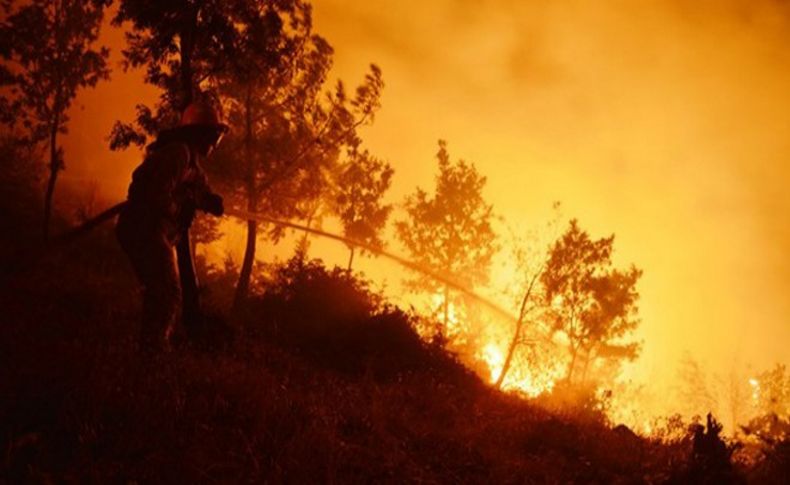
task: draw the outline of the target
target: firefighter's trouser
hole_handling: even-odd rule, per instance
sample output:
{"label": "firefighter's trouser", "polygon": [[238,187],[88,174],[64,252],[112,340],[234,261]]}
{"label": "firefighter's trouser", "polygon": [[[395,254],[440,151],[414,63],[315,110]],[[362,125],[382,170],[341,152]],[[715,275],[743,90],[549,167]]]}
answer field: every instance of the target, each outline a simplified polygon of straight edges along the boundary
{"label": "firefighter's trouser", "polygon": [[175,250],[165,236],[154,231],[146,231],[120,220],[116,230],[120,244],[129,257],[137,277],[143,288],[143,311],[140,335],[140,345],[142,350],[161,350],[169,345],[169,340],[173,332],[180,299],[180,289]]}

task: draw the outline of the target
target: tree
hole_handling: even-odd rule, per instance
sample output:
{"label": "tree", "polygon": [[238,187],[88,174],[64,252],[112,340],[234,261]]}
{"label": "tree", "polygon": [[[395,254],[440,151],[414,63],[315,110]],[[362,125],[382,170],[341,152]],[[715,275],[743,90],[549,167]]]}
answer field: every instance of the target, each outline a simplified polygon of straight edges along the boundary
{"label": "tree", "polygon": [[124,69],[144,67],[146,82],[163,90],[154,108],[141,104],[137,104],[137,117],[133,123],[116,122],[110,136],[110,149],[124,149],[132,144],[143,146],[149,138],[163,129],[175,126],[183,109],[198,96],[211,97],[211,79],[223,71],[230,59],[234,59],[240,28],[235,22],[240,13],[255,3],[251,0],[228,1],[222,0],[122,0],[112,24],[119,26],[126,22],[131,23],[132,30],[126,33],[127,47],[123,50]]}
{"label": "tree", "polygon": [[552,239],[556,238],[557,227],[560,211],[560,202],[553,202],[552,207],[554,215],[546,226],[543,237],[536,231],[529,233],[526,242],[513,236],[512,254],[508,264],[514,264],[517,272],[517,284],[512,286],[519,292],[515,296],[518,313],[513,335],[508,346],[501,370],[495,384],[497,388],[501,387],[508,373],[517,349],[521,344],[530,343],[530,339],[526,338],[524,326],[529,315],[540,308],[541,296],[537,294],[540,290],[538,283],[539,279],[546,267],[547,260],[542,239],[548,236]]}
{"label": "tree", "polygon": [[67,133],[69,118],[67,113],[80,88],[95,86],[99,81],[110,77],[106,62],[110,51],[105,47],[93,47],[97,40],[106,2],[101,0],[33,0],[12,13],[9,3],[3,6],[8,18],[0,24],[0,51],[6,64],[0,68],[0,85],[9,87],[9,94],[0,101],[3,121],[20,125],[26,130],[25,141],[31,144],[47,141],[49,154],[48,175],[44,200],[43,234],[46,240],[49,235],[54,192],[59,173],[65,169],[63,148],[59,145],[58,135]]}
{"label": "tree", "polygon": [[[373,156],[366,150],[360,152],[356,146],[349,150],[347,161],[341,166],[335,181],[335,191],[332,203],[333,212],[338,215],[343,225],[344,235],[349,238],[375,248],[383,248],[384,244],[380,235],[392,209],[392,205],[384,205],[381,200],[385,192],[389,189],[394,171],[389,164]],[[356,247],[349,245],[350,253],[347,270],[351,270]]]}
{"label": "tree", "polygon": [[686,353],[681,360],[678,369],[678,379],[677,396],[683,413],[692,416],[718,412],[716,394],[714,390],[709,382],[704,369],[690,354]]}
{"label": "tree", "polygon": [[612,268],[611,258],[614,236],[593,241],[587,233],[580,228],[576,220],[571,220],[568,229],[551,247],[546,267],[540,278],[547,318],[553,330],[564,336],[568,341],[569,359],[566,381],[572,382],[577,366],[581,363],[582,381],[586,380],[589,363],[601,358],[614,359],[634,359],[638,353],[639,347],[636,343],[621,343],[620,340],[635,330],[639,323],[636,303],[639,296],[635,286],[642,272],[633,266],[624,271]]}
{"label": "tree", "polygon": [[770,478],[783,477],[785,483],[790,471],[790,376],[786,371],[786,365],[777,363],[774,367],[759,374],[755,377],[748,380],[751,390],[751,398],[754,414],[748,422],[740,427],[747,437],[744,441],[747,447],[755,445],[759,451],[760,459],[755,476],[765,482],[771,482]]}
{"label": "tree", "polygon": [[[456,163],[451,163],[445,140],[440,140],[437,156],[439,172],[436,177],[435,192],[432,196],[420,188],[406,199],[405,206],[408,218],[396,224],[397,235],[416,263],[434,272],[445,275],[461,285],[471,289],[488,281],[488,272],[492,258],[497,249],[496,236],[491,225],[493,207],[486,203],[482,193],[487,179],[478,173],[474,165],[461,160]],[[443,300],[441,309],[443,326],[440,337],[446,336],[449,321],[450,287],[427,276],[420,276],[408,283],[413,291],[442,292]]]}
{"label": "tree", "polygon": [[754,381],[753,388],[753,396],[757,410],[760,414],[767,415],[790,416],[790,375],[787,375],[785,364],[777,364],[771,369],[760,373]]}
{"label": "tree", "polygon": [[[325,84],[331,65],[332,49],[324,39],[313,33],[310,5],[302,1],[268,3],[258,10],[248,10],[243,19],[247,26],[242,35],[236,57],[218,83],[219,91],[228,110],[231,125],[238,128],[230,133],[209,170],[213,179],[233,206],[244,208],[251,213],[262,212],[272,217],[287,219],[308,217],[316,211],[316,202],[327,188],[343,147],[359,142],[356,127],[373,119],[383,84],[380,71],[375,65],[350,100],[341,81],[332,92],[325,91]],[[253,217],[247,221],[247,241],[233,305],[238,309],[247,297],[256,251],[259,223]],[[282,228],[272,227],[269,234],[275,240],[282,235]]]}

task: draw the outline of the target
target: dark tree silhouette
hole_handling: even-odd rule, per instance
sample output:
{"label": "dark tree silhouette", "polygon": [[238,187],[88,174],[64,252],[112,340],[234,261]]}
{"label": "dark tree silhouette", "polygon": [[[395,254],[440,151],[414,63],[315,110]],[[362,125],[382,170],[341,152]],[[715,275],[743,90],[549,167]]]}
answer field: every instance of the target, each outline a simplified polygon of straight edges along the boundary
{"label": "dark tree silhouette", "polygon": [[685,483],[724,484],[736,484],[745,483],[744,479],[736,472],[731,463],[732,455],[739,445],[730,445],[720,437],[723,426],[708,412],[705,426],[697,424],[692,427],[692,448],[687,470],[681,481]]}
{"label": "dark tree silhouette", "polygon": [[768,461],[778,461],[774,463],[765,465],[771,467],[778,466],[790,471],[790,412],[790,375],[787,375],[785,364],[777,364],[772,368],[762,372],[750,381],[752,404],[756,413],[745,426],[741,426],[741,430],[754,439],[761,445],[762,451]]}
{"label": "dark tree silhouette", "polygon": [[132,30],[126,33],[127,47],[123,50],[124,68],[145,68],[145,81],[161,89],[159,101],[153,108],[142,104],[137,104],[137,119],[131,123],[116,122],[110,136],[110,148],[123,149],[132,144],[143,146],[149,138],[163,129],[175,126],[183,109],[198,95],[210,97],[212,78],[224,70],[229,60],[234,58],[239,35],[236,19],[254,1],[196,0],[122,0],[113,22],[117,27],[129,21]]}
{"label": "dark tree silhouette", "polygon": [[612,268],[611,257],[614,236],[597,240],[590,239],[589,235],[579,227],[576,220],[571,220],[568,229],[551,247],[547,264],[540,278],[543,289],[542,294],[547,317],[554,331],[559,332],[567,338],[569,351],[567,381],[572,382],[581,357],[581,381],[586,380],[589,364],[598,358],[631,359],[636,357],[639,347],[636,343],[621,343],[621,339],[633,332],[639,323],[636,304],[638,296],[635,286],[642,272],[634,266],[625,271]]}
{"label": "dark tree silhouette", "polygon": [[[229,122],[235,127],[222,146],[214,164],[208,170],[232,206],[281,218],[305,218],[315,211],[317,201],[327,189],[342,147],[358,142],[356,128],[372,119],[379,106],[378,101],[383,84],[380,70],[374,66],[351,100],[347,96],[343,84],[339,82],[333,92],[326,92],[324,86],[331,64],[332,49],[324,39],[312,33],[312,22],[309,3],[290,0],[247,11],[242,19],[247,26],[240,39],[237,55],[217,84],[224,103],[229,107]],[[256,251],[259,223],[251,218],[247,223],[247,242],[233,306],[237,309],[247,297]],[[276,240],[281,234],[281,228],[273,228],[269,235]]]}
{"label": "dark tree silhouette", "polygon": [[[383,204],[381,199],[390,186],[394,171],[389,164],[371,155],[367,150],[359,151],[357,147],[351,147],[345,162],[338,171],[335,182],[335,188],[332,204],[333,211],[340,219],[343,225],[344,235],[348,238],[362,242],[374,248],[383,248],[384,244],[381,235],[393,206]],[[349,245],[350,253],[347,270],[351,270],[356,247]]]}
{"label": "dark tree silhouette", "polygon": [[44,201],[43,233],[46,240],[49,235],[54,192],[59,173],[65,169],[63,148],[59,145],[58,135],[67,133],[69,118],[67,113],[80,88],[94,86],[101,80],[110,77],[106,62],[110,51],[104,47],[95,47],[106,2],[82,0],[34,0],[14,10],[8,3],[3,6],[7,17],[0,26],[0,53],[5,61],[0,70],[0,85],[8,88],[7,93],[0,101],[3,121],[22,127],[26,133],[24,142],[35,144],[47,141],[49,156],[47,182]]}
{"label": "dark tree silhouette", "polygon": [[[456,163],[451,163],[445,140],[440,140],[437,156],[439,172],[436,177],[435,194],[431,196],[420,188],[406,199],[405,206],[408,218],[397,223],[397,235],[417,264],[450,278],[471,289],[487,282],[491,260],[497,249],[496,236],[491,226],[492,206],[486,203],[482,193],[487,179],[478,173],[474,165],[461,160]],[[450,287],[429,277],[421,276],[407,283],[415,291],[435,293],[441,291],[443,296],[442,311],[442,336],[446,336],[449,317]]]}

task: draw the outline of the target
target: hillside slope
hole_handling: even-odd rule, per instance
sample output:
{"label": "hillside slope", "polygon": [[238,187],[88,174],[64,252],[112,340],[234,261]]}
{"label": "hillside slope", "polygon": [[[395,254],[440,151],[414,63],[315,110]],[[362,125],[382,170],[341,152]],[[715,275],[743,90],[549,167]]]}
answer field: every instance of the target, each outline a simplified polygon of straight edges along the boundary
{"label": "hillside slope", "polygon": [[[593,417],[552,414],[527,401],[492,390],[440,348],[421,342],[410,328],[410,316],[377,300],[360,282],[312,263],[291,265],[276,272],[270,292],[252,302],[246,313],[230,323],[236,337],[220,348],[204,351],[182,345],[169,353],[147,358],[135,350],[138,305],[136,285],[126,262],[107,228],[4,279],[0,299],[0,442],[3,452],[0,479],[15,482],[228,482],[553,483],[660,483],[681,475],[689,442],[666,445],[640,438],[622,427],[613,429]],[[226,332],[210,337],[217,342]],[[216,297],[224,288],[212,288]]]}

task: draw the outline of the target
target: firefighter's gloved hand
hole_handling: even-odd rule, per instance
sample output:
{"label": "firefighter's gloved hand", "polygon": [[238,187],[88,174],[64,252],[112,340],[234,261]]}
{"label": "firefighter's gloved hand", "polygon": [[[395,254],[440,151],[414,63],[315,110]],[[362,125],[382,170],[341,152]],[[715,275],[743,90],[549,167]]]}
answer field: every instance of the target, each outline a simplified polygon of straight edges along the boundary
{"label": "firefighter's gloved hand", "polygon": [[224,209],[223,200],[221,196],[217,194],[211,193],[206,195],[204,203],[204,210],[209,213],[215,216],[222,216],[224,213]]}

